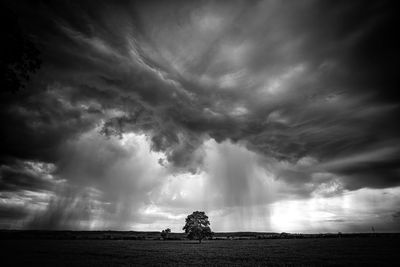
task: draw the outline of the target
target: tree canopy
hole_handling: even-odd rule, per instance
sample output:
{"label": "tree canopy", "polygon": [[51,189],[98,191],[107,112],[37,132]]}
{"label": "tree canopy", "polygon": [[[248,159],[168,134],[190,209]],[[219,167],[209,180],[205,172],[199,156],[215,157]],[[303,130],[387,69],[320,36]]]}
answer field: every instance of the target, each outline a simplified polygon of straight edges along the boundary
{"label": "tree canopy", "polygon": [[40,52],[31,38],[28,33],[24,31],[20,25],[18,17],[16,13],[2,3],[0,6],[1,22],[1,27],[3,36],[1,48],[0,73],[1,78],[0,80],[1,90],[11,91],[14,92],[24,87],[29,80],[31,75],[39,69],[42,63],[40,57]]}
{"label": "tree canopy", "polygon": [[210,224],[208,217],[203,211],[196,211],[189,215],[187,216],[185,225],[183,228],[189,239],[195,239],[199,240],[199,243],[201,243],[202,239],[212,236],[213,232],[211,231]]}
{"label": "tree canopy", "polygon": [[162,230],[161,235],[164,240],[168,239],[169,232],[170,234],[171,232],[170,228],[166,228],[168,229]]}

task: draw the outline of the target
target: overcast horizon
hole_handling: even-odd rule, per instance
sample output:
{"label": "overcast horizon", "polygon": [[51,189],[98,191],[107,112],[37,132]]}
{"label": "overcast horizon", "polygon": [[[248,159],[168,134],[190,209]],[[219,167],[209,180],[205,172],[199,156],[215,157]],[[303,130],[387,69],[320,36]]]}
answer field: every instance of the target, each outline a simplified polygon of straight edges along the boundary
{"label": "overcast horizon", "polygon": [[[292,1],[255,1],[34,1],[4,1],[13,20],[2,17],[3,28],[10,31],[17,27],[38,50],[41,64],[24,87],[15,92],[3,87],[0,93],[0,115],[2,126],[0,133],[0,229],[93,230],[119,230],[160,231],[168,227],[174,232],[181,232],[186,216],[196,210],[205,211],[209,217],[212,231],[303,232],[400,232],[400,143],[398,77],[399,44],[397,40],[398,14],[391,1],[322,1],[310,0]],[[13,42],[8,37],[2,42]]]}

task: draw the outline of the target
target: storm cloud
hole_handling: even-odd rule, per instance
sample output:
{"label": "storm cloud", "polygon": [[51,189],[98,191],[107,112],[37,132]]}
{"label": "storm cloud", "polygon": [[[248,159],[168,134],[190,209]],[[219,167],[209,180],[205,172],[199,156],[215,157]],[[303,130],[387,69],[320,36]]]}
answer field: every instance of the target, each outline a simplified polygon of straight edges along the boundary
{"label": "storm cloud", "polygon": [[[176,223],[191,209],[207,209],[210,213],[244,220],[239,229],[274,230],[273,210],[286,201],[310,201],[316,198],[335,199],[371,190],[377,197],[386,199],[387,190],[397,190],[400,185],[400,129],[398,125],[400,99],[397,93],[398,42],[396,38],[397,12],[390,1],[332,1],[298,1],[48,1],[5,3],[18,19],[19,25],[40,51],[42,67],[19,92],[1,91],[0,173],[1,217],[3,227],[70,229],[114,228],[119,229],[156,229],[159,225]],[[398,230],[389,214],[397,214],[398,195],[387,199],[387,209],[371,206],[370,217],[375,212],[382,215],[388,223],[376,223],[389,230]],[[322,222],[346,222],[352,220],[342,211],[335,209],[332,216],[318,218]],[[222,230],[235,230],[233,226],[220,221],[216,225]],[[342,229],[359,229],[351,223]],[[20,210],[21,203],[30,204]]]}

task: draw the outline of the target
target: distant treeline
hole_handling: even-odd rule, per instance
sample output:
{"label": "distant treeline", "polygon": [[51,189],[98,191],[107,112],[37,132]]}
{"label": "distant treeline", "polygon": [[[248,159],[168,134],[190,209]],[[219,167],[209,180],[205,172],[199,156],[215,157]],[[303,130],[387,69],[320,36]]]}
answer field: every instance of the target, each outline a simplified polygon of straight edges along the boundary
{"label": "distant treeline", "polygon": [[[33,230],[0,230],[0,240],[29,239],[43,239],[66,240],[162,240],[160,232],[117,231],[55,231]],[[261,239],[289,239],[312,238],[335,238],[358,237],[369,237],[373,236],[378,237],[400,237],[400,233],[326,233],[312,234],[290,233],[269,233],[247,232],[218,232],[208,239],[217,240],[238,240]],[[167,240],[186,240],[186,235],[183,233],[169,233]]]}

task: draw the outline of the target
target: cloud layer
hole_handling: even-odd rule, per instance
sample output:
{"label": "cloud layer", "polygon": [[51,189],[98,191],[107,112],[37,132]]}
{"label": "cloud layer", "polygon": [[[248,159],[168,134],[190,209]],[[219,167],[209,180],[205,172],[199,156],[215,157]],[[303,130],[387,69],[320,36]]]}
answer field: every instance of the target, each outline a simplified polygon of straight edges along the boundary
{"label": "cloud layer", "polygon": [[[383,199],[386,191],[400,186],[400,155],[398,118],[400,100],[396,92],[396,69],[398,62],[398,45],[395,37],[396,13],[389,1],[323,3],[318,1],[171,1],[59,2],[42,1],[38,3],[6,4],[17,14],[21,26],[39,48],[44,65],[25,88],[17,93],[1,92],[0,118],[4,126],[1,132],[0,183],[2,225],[49,229],[83,228],[149,229],[164,224],[173,224],[193,209],[205,209],[220,216],[241,221],[240,229],[274,230],[274,207],[283,201],[306,201],[318,198],[335,198],[348,194],[363,194],[369,190]],[[392,223],[398,198],[394,195],[387,202],[387,210],[371,207],[371,212],[383,213],[389,230],[397,229]],[[331,214],[342,214],[325,220],[352,220],[337,209]],[[216,223],[221,230],[235,228],[221,221]],[[318,227],[305,224],[301,230]],[[349,224],[342,229],[357,229]],[[28,204],[23,210],[17,207]]]}

